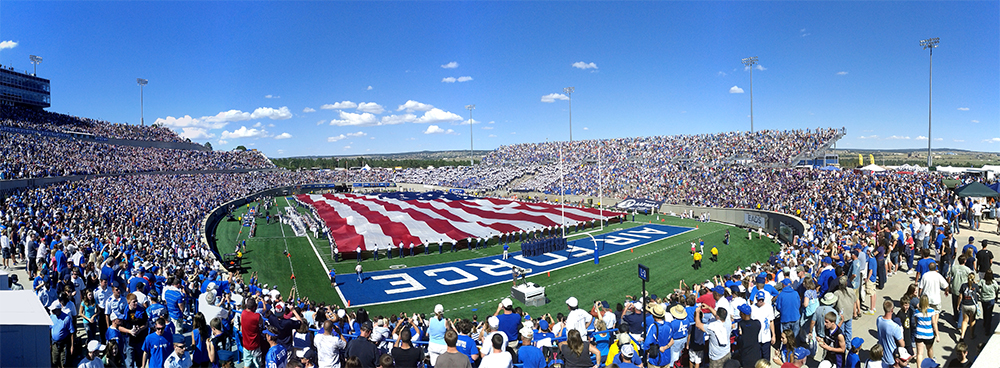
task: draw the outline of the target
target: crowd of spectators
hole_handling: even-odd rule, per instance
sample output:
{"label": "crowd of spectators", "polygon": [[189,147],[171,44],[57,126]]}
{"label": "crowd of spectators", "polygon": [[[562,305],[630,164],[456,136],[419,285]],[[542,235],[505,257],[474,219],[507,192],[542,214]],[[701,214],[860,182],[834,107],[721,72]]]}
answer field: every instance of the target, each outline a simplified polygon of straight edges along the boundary
{"label": "crowd of spectators", "polygon": [[[542,155],[521,156],[525,164],[427,170],[280,171],[242,174],[148,175],[101,177],[7,194],[0,205],[0,242],[28,266],[31,286],[53,316],[53,365],[65,366],[75,350],[89,363],[104,344],[104,361],[135,366],[184,366],[184,362],[225,366],[236,359],[259,366],[304,365],[366,367],[394,365],[408,367],[426,356],[440,367],[505,366],[511,362],[534,368],[558,351],[568,367],[596,361],[616,364],[637,363],[642,353],[660,347],[650,364],[668,367],[682,357],[712,366],[733,359],[751,367],[760,359],[799,367],[819,350],[835,367],[849,367],[861,348],[888,366],[930,356],[929,341],[939,332],[913,327],[944,310],[941,288],[985,304],[998,296],[989,262],[969,263],[968,245],[959,251],[958,223],[974,204],[954,198],[935,175],[806,170],[721,164],[692,167],[661,156],[657,165],[644,165],[623,155],[599,177],[590,163],[579,164],[567,178],[567,191],[592,194],[600,177],[611,177],[604,194],[617,197],[636,196],[699,206],[762,209],[797,215],[807,223],[806,231],[766,260],[705,281],[617,301],[581,306],[575,298],[567,299],[568,315],[530,317],[504,299],[493,316],[483,319],[448,319],[439,305],[429,317],[419,313],[379,316],[267,287],[264,280],[224,276],[210,249],[199,241],[200,222],[208,211],[229,200],[272,187],[317,182],[409,182],[499,190],[523,176],[535,175],[520,185],[552,187],[559,169]],[[900,301],[904,311],[875,297],[889,276],[904,269],[914,278],[910,292],[889,298]],[[877,341],[856,340],[851,321],[862,313],[879,314]],[[978,325],[976,313],[963,315],[955,302],[948,320],[959,331],[975,334],[979,326],[992,327],[992,314]],[[86,327],[88,344],[77,343],[67,331],[79,321]],[[741,151],[761,162],[785,162],[759,152]],[[92,154],[85,150],[62,152],[65,158]],[[971,253],[978,260],[982,251],[974,247]],[[567,344],[549,350],[558,339]],[[667,166],[663,173],[647,167]],[[18,155],[40,156],[37,150]],[[643,322],[650,326],[643,340]]]}
{"label": "crowd of spectators", "polygon": [[112,123],[105,121],[50,112],[44,110],[5,105],[0,105],[0,126],[5,126],[61,133],[86,133],[98,137],[128,140],[136,140],[174,142],[185,142],[176,133],[168,128],[154,125],[146,126]]}
{"label": "crowd of spectators", "polygon": [[0,131],[0,154],[5,158],[0,164],[0,180],[22,179],[55,176],[128,173],[164,171],[228,170],[233,169],[259,169],[275,167],[268,158],[258,151],[204,151],[116,145],[71,139],[64,139],[35,135],[27,135]]}

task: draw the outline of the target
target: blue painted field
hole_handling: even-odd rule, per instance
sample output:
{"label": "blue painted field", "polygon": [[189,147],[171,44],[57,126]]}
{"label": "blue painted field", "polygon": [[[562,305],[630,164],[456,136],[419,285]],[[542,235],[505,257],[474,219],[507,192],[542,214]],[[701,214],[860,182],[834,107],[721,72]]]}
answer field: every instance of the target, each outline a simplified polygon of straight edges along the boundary
{"label": "blue painted field", "polygon": [[[343,275],[338,277],[340,293],[353,307],[409,300],[459,292],[512,281],[511,268],[515,266],[520,268],[531,269],[531,275],[537,275],[586,262],[594,263],[594,242],[588,237],[569,242],[567,250],[550,253],[535,257],[523,257],[520,252],[510,253],[508,259],[504,260],[499,255],[471,260],[410,268],[364,273],[364,283],[358,283],[353,275]],[[600,235],[594,237],[599,244],[604,243],[599,255],[603,257],[655,242],[690,231],[694,228],[652,224],[646,224],[633,228]]]}

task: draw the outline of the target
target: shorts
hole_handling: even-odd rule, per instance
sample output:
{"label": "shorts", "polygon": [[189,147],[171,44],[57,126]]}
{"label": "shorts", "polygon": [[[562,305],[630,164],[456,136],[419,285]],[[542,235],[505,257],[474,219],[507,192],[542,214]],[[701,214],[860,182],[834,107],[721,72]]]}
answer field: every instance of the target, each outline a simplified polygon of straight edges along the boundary
{"label": "shorts", "polygon": [[932,348],[934,342],[934,338],[928,339],[922,339],[916,338],[913,340],[917,343],[923,343],[928,349]]}
{"label": "shorts", "polygon": [[2,257],[3,259],[7,259],[11,258],[10,249],[11,248],[2,248]]}
{"label": "shorts", "polygon": [[700,364],[703,362],[704,354],[705,350],[701,350],[689,349],[689,359],[692,364]]}
{"label": "shorts", "polygon": [[875,282],[871,281],[870,279],[866,278],[864,288],[866,295],[874,295],[876,290],[876,286]]}
{"label": "shorts", "polygon": [[961,313],[967,315],[967,316],[971,315],[974,319],[975,317],[978,309],[976,305],[968,305],[962,304],[961,307]]}

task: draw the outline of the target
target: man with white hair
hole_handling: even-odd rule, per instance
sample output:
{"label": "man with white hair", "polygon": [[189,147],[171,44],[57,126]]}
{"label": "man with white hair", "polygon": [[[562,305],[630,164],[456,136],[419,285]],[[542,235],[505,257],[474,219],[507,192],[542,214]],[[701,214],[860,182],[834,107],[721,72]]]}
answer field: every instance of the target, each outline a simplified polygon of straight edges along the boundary
{"label": "man with white hair", "polygon": [[500,335],[503,340],[503,346],[507,346],[507,341],[506,334],[498,330],[499,326],[499,319],[495,316],[491,316],[487,319],[487,323],[491,331],[483,336],[481,347],[481,356],[486,356],[492,353],[491,343],[493,335]]}

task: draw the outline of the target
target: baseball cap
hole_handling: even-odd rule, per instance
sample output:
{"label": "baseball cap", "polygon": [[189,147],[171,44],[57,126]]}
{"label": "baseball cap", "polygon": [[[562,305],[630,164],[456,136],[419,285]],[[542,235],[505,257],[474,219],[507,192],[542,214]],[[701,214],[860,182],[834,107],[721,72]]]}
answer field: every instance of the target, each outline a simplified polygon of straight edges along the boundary
{"label": "baseball cap", "polygon": [[833,264],[833,261],[831,257],[827,256],[822,259],[822,263],[831,264]]}
{"label": "baseball cap", "polygon": [[766,281],[766,276],[762,275],[757,275],[755,279],[755,282],[758,283],[765,283]]}
{"label": "baseball cap", "polygon": [[631,344],[627,344],[622,346],[620,352],[623,356],[627,357],[631,357],[634,356],[635,351]]}
{"label": "baseball cap", "polygon": [[49,310],[57,310],[62,308],[62,307],[61,303],[57,300],[51,303],[49,307]]}
{"label": "baseball cap", "polygon": [[264,329],[262,332],[263,334],[272,336],[277,337],[277,335],[270,330],[268,329]]}
{"label": "baseball cap", "polygon": [[806,359],[809,355],[809,351],[807,348],[803,347],[797,347],[794,352],[795,352],[795,359],[798,360]]}
{"label": "baseball cap", "polygon": [[98,341],[96,340],[92,340],[87,343],[87,348],[89,352],[93,352],[97,351],[104,350],[106,346]]}
{"label": "baseball cap", "polygon": [[740,304],[737,309],[742,313],[750,316],[752,311],[750,306],[746,304]]}
{"label": "baseball cap", "polygon": [[499,319],[495,316],[490,316],[487,321],[490,327],[495,329],[496,328],[498,327],[499,323]]}
{"label": "baseball cap", "polygon": [[578,302],[577,298],[573,297],[571,297],[566,300],[566,304],[570,307],[572,307],[574,308],[578,306]]}
{"label": "baseball cap", "polygon": [[512,301],[510,298],[506,298],[502,300],[502,306],[506,308],[512,306]]}
{"label": "baseball cap", "polygon": [[928,357],[923,360],[920,365],[920,368],[935,368],[940,367],[940,364],[936,362],[933,358]]}
{"label": "baseball cap", "polygon": [[781,283],[785,286],[790,286],[791,284],[791,280],[788,278],[786,278],[781,281]]}
{"label": "baseball cap", "polygon": [[373,326],[371,322],[372,321],[365,321],[361,326],[361,330],[366,331],[371,331],[373,330]]}
{"label": "baseball cap", "polygon": [[549,329],[549,325],[547,321],[545,320],[540,320],[538,323],[540,331],[541,330],[547,330]]}
{"label": "baseball cap", "polygon": [[607,301],[601,301],[601,306],[604,308],[610,308],[610,303]]}
{"label": "baseball cap", "polygon": [[757,293],[755,295],[755,299],[758,300],[762,300],[766,298],[766,293],[763,291],[757,291]]}
{"label": "baseball cap", "polygon": [[969,239],[970,242],[975,240],[976,239],[972,236],[970,236]]}
{"label": "baseball cap", "polygon": [[725,289],[724,287],[720,285],[716,285],[712,290],[712,291],[721,295],[725,295]]}
{"label": "baseball cap", "polygon": [[864,340],[862,338],[858,337],[854,337],[851,341],[851,346],[854,348],[862,348],[860,347],[864,344]]}
{"label": "baseball cap", "polygon": [[533,336],[533,330],[529,327],[531,326],[525,326],[521,328],[519,332],[522,337],[523,338],[527,338],[531,339]]}
{"label": "baseball cap", "polygon": [[444,309],[442,305],[441,304],[437,304],[434,308],[434,313],[437,314],[443,313]]}
{"label": "baseball cap", "polygon": [[905,361],[907,361],[912,357],[905,347],[898,347],[894,355]]}

